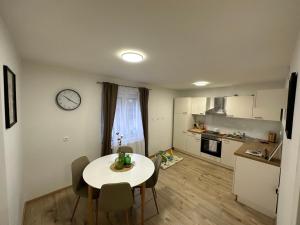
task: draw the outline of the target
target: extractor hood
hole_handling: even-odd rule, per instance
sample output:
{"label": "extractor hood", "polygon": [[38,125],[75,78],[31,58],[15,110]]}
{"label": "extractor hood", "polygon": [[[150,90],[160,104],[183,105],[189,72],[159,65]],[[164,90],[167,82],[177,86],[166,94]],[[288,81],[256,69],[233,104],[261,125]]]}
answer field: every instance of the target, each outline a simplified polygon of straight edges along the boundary
{"label": "extractor hood", "polygon": [[213,99],[214,105],[213,103],[213,108],[212,108],[207,111],[206,110],[206,114],[222,115],[226,116],[225,106],[226,104],[226,98],[224,97],[216,97]]}

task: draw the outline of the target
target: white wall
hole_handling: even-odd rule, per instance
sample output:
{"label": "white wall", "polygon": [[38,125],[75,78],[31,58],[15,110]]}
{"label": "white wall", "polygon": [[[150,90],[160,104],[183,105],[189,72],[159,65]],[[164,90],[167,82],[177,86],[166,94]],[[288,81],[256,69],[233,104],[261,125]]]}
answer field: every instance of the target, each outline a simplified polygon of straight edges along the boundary
{"label": "white wall", "polygon": [[[0,175],[0,225],[5,224],[16,225],[21,223],[23,205],[22,190],[23,190],[22,183],[22,168],[23,170],[22,162],[21,127],[22,122],[20,109],[21,103],[20,93],[21,75],[19,64],[19,60],[17,54],[5,25],[0,17],[0,61],[1,73],[0,80],[0,96],[1,98],[0,119]],[[3,80],[3,65],[7,65],[16,73],[17,95],[18,123],[11,128],[6,130],[4,123],[4,103]]]}
{"label": "white wall", "polygon": [[[72,160],[82,155],[87,155],[91,160],[100,156],[101,148],[100,139],[101,115],[101,100],[102,86],[96,83],[96,81],[107,81],[130,85],[141,85],[135,83],[86,73],[58,67],[44,65],[31,62],[24,62],[23,69],[23,81],[22,85],[23,107],[24,134],[25,190],[25,199],[28,200],[66,186],[71,184],[71,176],[70,165]],[[173,91],[151,87],[149,99],[149,153],[153,154],[160,150],[164,150],[172,147],[172,135]],[[77,90],[80,94],[82,98],[82,104],[77,110],[69,112],[61,110],[55,103],[55,96],[62,88],[71,88]],[[70,138],[70,142],[62,142],[65,136]]]}
{"label": "white wall", "polygon": [[[279,201],[278,210],[277,225],[294,225],[299,224],[299,217],[298,219],[298,223],[296,222],[297,218],[297,211],[299,207],[300,176],[300,153],[299,155],[300,147],[299,143],[300,141],[300,77],[298,76],[297,90],[295,107],[294,116],[294,125],[293,132],[291,141],[285,138],[284,139],[282,154],[281,173],[280,184]],[[299,36],[296,49],[290,67],[292,72],[298,72],[300,76],[300,38]]]}

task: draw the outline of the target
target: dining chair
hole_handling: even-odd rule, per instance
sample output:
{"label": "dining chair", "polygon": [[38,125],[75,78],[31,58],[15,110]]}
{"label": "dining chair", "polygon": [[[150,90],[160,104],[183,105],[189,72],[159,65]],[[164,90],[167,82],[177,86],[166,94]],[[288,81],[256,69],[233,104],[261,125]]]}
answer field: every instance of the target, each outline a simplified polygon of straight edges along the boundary
{"label": "dining chair", "polygon": [[[85,156],[83,156],[78,158],[73,161],[71,166],[72,176],[72,186],[74,193],[77,197],[75,205],[72,214],[71,220],[72,222],[81,197],[86,198],[88,198],[88,186],[83,179],[82,175],[85,168],[89,163],[89,159]],[[98,205],[99,191],[93,191],[93,195],[92,198],[97,201],[96,202],[96,224],[98,220]]]}
{"label": "dining chair", "polygon": [[133,204],[133,196],[131,187],[129,183],[123,182],[122,183],[106,184],[101,187],[100,204],[100,211],[102,211],[106,213],[108,218],[109,218],[109,212],[121,211],[125,211],[126,217],[126,221],[127,225],[129,225],[129,210],[132,208]]}
{"label": "dining chair", "polygon": [[119,154],[119,152],[128,153],[133,153],[133,148],[129,146],[120,146],[117,151]]}
{"label": "dining chair", "polygon": [[[153,174],[152,175],[145,183],[146,188],[151,188],[157,212],[157,214],[159,214],[159,210],[157,202],[157,195],[155,187],[157,183],[159,175],[160,168],[162,160],[162,159],[161,155],[159,155],[153,160],[154,166],[155,164],[155,169]],[[134,188],[141,188],[138,186]]]}

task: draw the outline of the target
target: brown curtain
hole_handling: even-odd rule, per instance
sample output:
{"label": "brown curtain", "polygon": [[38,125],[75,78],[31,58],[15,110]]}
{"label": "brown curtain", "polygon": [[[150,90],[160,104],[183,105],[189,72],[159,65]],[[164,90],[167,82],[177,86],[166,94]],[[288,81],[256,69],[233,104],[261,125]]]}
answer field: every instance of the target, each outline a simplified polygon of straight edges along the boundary
{"label": "brown curtain", "polygon": [[148,107],[149,93],[149,89],[145,88],[139,88],[140,98],[140,103],[142,119],[143,129],[144,133],[145,145],[145,156],[148,156]]}
{"label": "brown curtain", "polygon": [[119,85],[106,82],[103,82],[102,107],[102,116],[103,130],[102,151],[101,155],[103,156],[105,155],[112,154],[111,144],[112,138],[112,131],[114,120],[116,108],[118,90],[118,86]]}

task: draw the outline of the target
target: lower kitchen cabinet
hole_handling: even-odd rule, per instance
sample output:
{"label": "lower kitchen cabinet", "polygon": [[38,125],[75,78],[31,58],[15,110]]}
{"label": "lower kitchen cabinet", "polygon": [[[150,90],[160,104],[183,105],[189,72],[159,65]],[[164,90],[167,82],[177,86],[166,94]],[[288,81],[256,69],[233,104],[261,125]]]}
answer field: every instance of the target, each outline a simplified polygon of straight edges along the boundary
{"label": "lower kitchen cabinet", "polygon": [[174,148],[185,152],[193,155],[200,156],[201,138],[201,134],[198,134],[186,131],[175,131],[174,134]]}
{"label": "lower kitchen cabinet", "polygon": [[242,145],[244,143],[240,142],[226,139],[222,139],[222,146],[221,159],[221,163],[232,168],[234,168],[235,162],[235,157],[234,152],[238,150]]}
{"label": "lower kitchen cabinet", "polygon": [[188,132],[186,142],[186,151],[194,155],[200,156],[201,139],[201,134],[199,134]]}
{"label": "lower kitchen cabinet", "polygon": [[262,162],[238,156],[237,155],[236,160],[234,178],[234,187],[233,191],[236,196],[237,194],[237,201],[242,203],[273,218],[276,216],[277,196],[276,190],[278,189],[280,171],[280,167]]}

